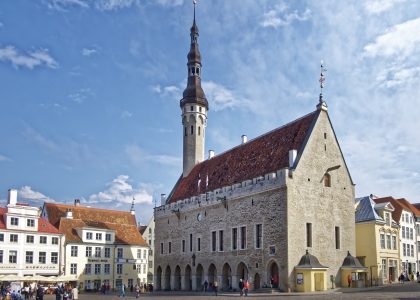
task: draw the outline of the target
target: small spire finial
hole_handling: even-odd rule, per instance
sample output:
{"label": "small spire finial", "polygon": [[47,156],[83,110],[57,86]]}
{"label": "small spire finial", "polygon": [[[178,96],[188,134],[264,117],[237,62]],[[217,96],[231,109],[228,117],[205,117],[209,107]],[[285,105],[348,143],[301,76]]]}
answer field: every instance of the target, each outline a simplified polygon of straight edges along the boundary
{"label": "small spire finial", "polygon": [[195,22],[195,10],[197,2],[197,0],[193,0],[194,12],[194,24]]}
{"label": "small spire finial", "polygon": [[134,211],[134,208],[135,198],[133,197],[131,205],[130,211]]}

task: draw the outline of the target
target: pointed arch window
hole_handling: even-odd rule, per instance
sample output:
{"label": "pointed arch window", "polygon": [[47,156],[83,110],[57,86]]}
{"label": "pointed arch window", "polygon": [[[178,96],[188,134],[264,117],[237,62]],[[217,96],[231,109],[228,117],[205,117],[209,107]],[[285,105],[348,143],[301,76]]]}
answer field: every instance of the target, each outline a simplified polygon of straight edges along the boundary
{"label": "pointed arch window", "polygon": [[193,128],[194,128],[192,124],[191,127],[191,134],[192,136],[194,132]]}
{"label": "pointed arch window", "polygon": [[323,178],[324,184],[324,186],[327,187],[331,187],[331,175],[327,173],[325,174],[324,175],[324,180]]}

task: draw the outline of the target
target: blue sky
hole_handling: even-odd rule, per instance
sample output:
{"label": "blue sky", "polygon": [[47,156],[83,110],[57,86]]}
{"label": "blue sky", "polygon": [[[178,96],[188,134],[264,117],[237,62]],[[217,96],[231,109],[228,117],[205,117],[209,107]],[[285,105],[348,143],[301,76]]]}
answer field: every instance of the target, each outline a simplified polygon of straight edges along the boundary
{"label": "blue sky", "polygon": [[[71,203],[75,197],[89,205],[128,210],[133,196],[136,200],[138,222],[147,223],[152,213],[153,199],[160,203],[160,193],[168,194],[182,171],[182,131],[179,102],[186,84],[189,32],[192,22],[192,0],[10,0],[0,2],[0,198],[4,205],[9,187],[18,189],[20,197],[41,206],[44,200]],[[314,110],[318,101],[320,60],[324,60],[327,68],[324,95],[334,127],[356,186],[356,197],[372,193],[381,196],[405,197],[412,202],[420,202],[420,117],[420,2],[405,0],[339,1],[307,1],[199,0],[197,6],[197,22],[200,32],[199,42],[203,65],[203,86],[209,102],[206,148],[220,153],[240,143],[240,135],[245,134],[252,138]]]}

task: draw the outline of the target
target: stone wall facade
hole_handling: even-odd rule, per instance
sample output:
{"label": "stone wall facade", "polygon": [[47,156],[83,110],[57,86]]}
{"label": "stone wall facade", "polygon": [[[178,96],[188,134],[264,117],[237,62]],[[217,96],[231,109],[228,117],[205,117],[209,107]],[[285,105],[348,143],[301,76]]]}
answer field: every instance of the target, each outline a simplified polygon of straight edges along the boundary
{"label": "stone wall facade", "polygon": [[[294,269],[307,248],[322,264],[329,267],[328,274],[334,276],[336,282],[341,282],[339,269],[348,251],[355,253],[354,188],[326,111],[321,111],[303,151],[299,151],[297,167],[284,169],[200,195],[155,208],[156,235],[155,252],[155,285],[156,289],[177,290],[200,290],[204,282],[212,283],[217,280],[220,289],[237,289],[240,278],[250,280],[251,289],[274,286],[286,291],[295,287]],[[306,223],[312,223],[312,246],[308,247],[307,240]],[[240,249],[241,235],[241,227],[246,227],[246,249]],[[324,176],[327,172],[331,177],[331,187],[324,186]],[[237,228],[237,250],[233,246],[234,228]],[[257,228],[261,228],[261,245],[257,246]],[[339,244],[337,250],[335,228],[339,228]],[[220,249],[221,234],[223,234],[223,249]]]}

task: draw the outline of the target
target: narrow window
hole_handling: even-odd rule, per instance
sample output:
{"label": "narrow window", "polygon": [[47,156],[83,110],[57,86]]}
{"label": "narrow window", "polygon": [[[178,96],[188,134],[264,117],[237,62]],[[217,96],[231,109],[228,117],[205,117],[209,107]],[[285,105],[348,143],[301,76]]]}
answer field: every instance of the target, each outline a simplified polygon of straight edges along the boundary
{"label": "narrow window", "polygon": [[192,124],[190,130],[191,128],[191,135],[193,135],[193,126]]}
{"label": "narrow window", "polygon": [[312,247],[312,223],[306,223],[306,235],[307,247]]}
{"label": "narrow window", "polygon": [[216,251],[216,231],[213,231],[212,234],[212,250],[213,252]]}
{"label": "narrow window", "polygon": [[327,187],[331,187],[331,178],[330,174],[326,173],[324,176],[324,186]]}
{"label": "narrow window", "polygon": [[199,111],[201,114],[202,110],[202,107],[199,107]]}
{"label": "narrow window", "polygon": [[189,237],[190,243],[190,252],[194,251],[193,250],[193,238],[191,233]]}
{"label": "narrow window", "polygon": [[262,245],[262,224],[257,224],[256,227],[256,242],[255,247],[258,249],[260,249]]}
{"label": "narrow window", "polygon": [[237,238],[238,234],[237,230],[238,232],[237,228],[232,228],[232,250],[237,250]]}
{"label": "narrow window", "polygon": [[327,137],[327,133],[325,131],[324,133],[324,139],[328,138]]}
{"label": "narrow window", "polygon": [[185,240],[182,240],[182,252],[185,252]]}
{"label": "narrow window", "polygon": [[201,135],[201,127],[199,125],[198,130],[198,135]]}
{"label": "narrow window", "polygon": [[160,246],[160,253],[163,254],[163,243],[161,243]]}
{"label": "narrow window", "polygon": [[242,227],[240,227],[240,234],[241,234],[240,239],[241,243],[240,241],[240,249],[245,249],[246,247],[246,227],[244,226]]}
{"label": "narrow window", "polygon": [[171,242],[169,242],[168,245],[168,253],[171,253]]}
{"label": "narrow window", "polygon": [[193,111],[193,106],[190,106],[190,111]]}
{"label": "narrow window", "polygon": [[198,252],[201,251],[201,238],[197,238],[197,250]]}
{"label": "narrow window", "polygon": [[185,127],[184,130],[184,135],[187,136],[187,127]]}
{"label": "narrow window", "polygon": [[337,227],[336,225],[335,230],[335,245],[336,249],[340,249],[340,227]]}
{"label": "narrow window", "polygon": [[223,251],[223,230],[220,230],[219,233],[219,251]]}
{"label": "narrow window", "polygon": [[392,236],[388,235],[386,236],[387,248],[387,249],[391,249],[391,237]]}

